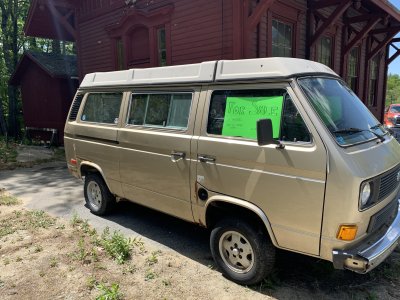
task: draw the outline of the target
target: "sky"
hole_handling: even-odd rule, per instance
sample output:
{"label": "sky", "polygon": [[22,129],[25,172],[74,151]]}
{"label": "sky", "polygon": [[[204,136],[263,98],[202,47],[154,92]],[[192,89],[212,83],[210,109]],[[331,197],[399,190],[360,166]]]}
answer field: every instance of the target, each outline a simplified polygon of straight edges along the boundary
{"label": "sky", "polygon": [[[400,76],[400,57],[398,57],[389,65],[389,69],[388,72],[394,74],[399,74]],[[390,2],[400,10],[400,0],[390,0]],[[391,55],[394,51],[394,50],[391,46],[390,48],[392,53],[390,53]],[[400,48],[400,43],[396,43],[397,47]],[[400,37],[400,33],[396,36],[399,37]]]}

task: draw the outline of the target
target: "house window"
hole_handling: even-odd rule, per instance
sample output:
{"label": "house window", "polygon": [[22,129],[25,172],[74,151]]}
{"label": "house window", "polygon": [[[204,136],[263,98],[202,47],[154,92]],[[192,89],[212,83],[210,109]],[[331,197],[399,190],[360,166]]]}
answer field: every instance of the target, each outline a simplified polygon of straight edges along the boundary
{"label": "house window", "polygon": [[357,88],[358,80],[358,74],[359,54],[359,47],[354,47],[350,52],[348,57],[347,68],[347,83],[350,88],[354,91],[356,92]]}
{"label": "house window", "polygon": [[370,59],[369,68],[369,77],[368,98],[368,106],[376,106],[376,98],[378,73],[379,59],[379,55],[376,55],[371,61]]}
{"label": "house window", "polygon": [[272,56],[277,57],[293,57],[293,52],[292,48],[293,44],[293,26],[290,24],[284,23],[274,19],[272,21]]}
{"label": "house window", "polygon": [[116,45],[117,63],[117,68],[118,70],[122,70],[125,69],[125,54],[123,42],[121,38],[120,38],[116,40]]}
{"label": "house window", "polygon": [[166,39],[165,28],[163,27],[157,29],[157,38],[158,58],[158,62],[159,66],[166,66],[167,64],[167,60]]}
{"label": "house window", "polygon": [[327,36],[323,36],[319,41],[318,48],[318,59],[317,61],[327,66],[332,68],[332,48],[333,40],[332,38]]}

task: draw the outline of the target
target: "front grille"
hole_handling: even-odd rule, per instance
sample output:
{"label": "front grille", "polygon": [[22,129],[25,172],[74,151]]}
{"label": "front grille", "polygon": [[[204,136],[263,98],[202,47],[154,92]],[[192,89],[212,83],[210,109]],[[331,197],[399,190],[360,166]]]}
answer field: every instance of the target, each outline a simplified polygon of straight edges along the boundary
{"label": "front grille", "polygon": [[397,175],[400,170],[400,169],[399,165],[397,167],[382,175],[380,179],[379,190],[378,201],[379,201],[385,198],[390,194],[399,186],[399,182],[397,180]]}
{"label": "front grille", "polygon": [[389,204],[379,212],[372,216],[368,227],[368,233],[374,232],[385,226],[389,227],[390,226],[397,215],[398,211],[399,203],[398,205],[398,200],[397,198]]}
{"label": "front grille", "polygon": [[400,124],[400,117],[396,117],[395,120],[395,124],[393,125],[399,126]]}

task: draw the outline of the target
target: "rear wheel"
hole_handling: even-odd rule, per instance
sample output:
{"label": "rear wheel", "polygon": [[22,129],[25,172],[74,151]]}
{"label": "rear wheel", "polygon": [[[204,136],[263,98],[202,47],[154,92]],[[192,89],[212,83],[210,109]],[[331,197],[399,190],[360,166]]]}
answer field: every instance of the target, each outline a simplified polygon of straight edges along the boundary
{"label": "rear wheel", "polygon": [[217,224],[211,233],[210,240],[211,251],[215,261],[225,276],[237,283],[248,285],[259,283],[263,279],[271,272],[275,261],[275,249],[269,239],[262,231],[242,220],[226,219]]}
{"label": "rear wheel", "polygon": [[85,176],[84,193],[86,203],[93,214],[100,215],[105,215],[111,211],[114,207],[116,202],[115,197],[111,193],[108,188],[103,179],[100,175],[96,174],[89,174]]}

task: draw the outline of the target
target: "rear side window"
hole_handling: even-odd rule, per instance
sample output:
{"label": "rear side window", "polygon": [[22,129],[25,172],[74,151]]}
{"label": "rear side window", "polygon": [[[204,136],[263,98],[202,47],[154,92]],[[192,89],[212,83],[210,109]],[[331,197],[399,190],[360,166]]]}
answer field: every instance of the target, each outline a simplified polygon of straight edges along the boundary
{"label": "rear side window", "polygon": [[187,128],[192,100],[192,93],[154,93],[150,94],[132,94],[129,116],[128,117],[128,124],[131,125],[152,126],[178,129],[182,130]]}
{"label": "rear side window", "polygon": [[299,142],[310,142],[310,135],[298,111],[289,95],[285,89],[270,89],[268,90],[239,90],[215,91],[212,95],[209,112],[207,130],[209,134],[250,139],[257,139],[256,124],[259,119],[271,119],[273,127],[273,137],[282,141]]}
{"label": "rear side window", "polygon": [[117,124],[119,115],[122,98],[122,93],[93,93],[88,95],[85,104],[81,118],[82,121],[89,122],[101,123],[110,124]]}

